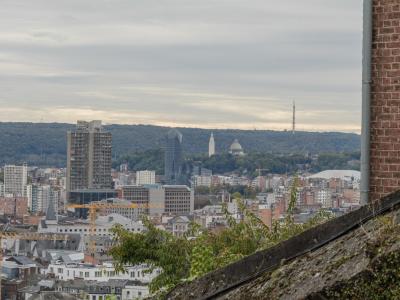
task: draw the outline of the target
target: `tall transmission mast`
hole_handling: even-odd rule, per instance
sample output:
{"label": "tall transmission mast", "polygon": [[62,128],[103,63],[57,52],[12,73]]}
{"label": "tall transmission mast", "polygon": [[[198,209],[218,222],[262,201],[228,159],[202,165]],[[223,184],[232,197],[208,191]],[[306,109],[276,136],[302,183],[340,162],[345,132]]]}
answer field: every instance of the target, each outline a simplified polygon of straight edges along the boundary
{"label": "tall transmission mast", "polygon": [[293,101],[293,113],[292,128],[292,134],[295,134],[296,126],[296,110],[295,101]]}

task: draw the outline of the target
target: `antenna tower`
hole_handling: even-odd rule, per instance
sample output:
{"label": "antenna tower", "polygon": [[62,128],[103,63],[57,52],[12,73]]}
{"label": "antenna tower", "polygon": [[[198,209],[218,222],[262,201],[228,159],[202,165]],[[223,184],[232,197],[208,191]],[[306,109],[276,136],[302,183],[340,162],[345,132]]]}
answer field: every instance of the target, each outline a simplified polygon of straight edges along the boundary
{"label": "antenna tower", "polygon": [[296,126],[296,110],[295,101],[293,101],[293,113],[292,128],[292,134],[295,134]]}

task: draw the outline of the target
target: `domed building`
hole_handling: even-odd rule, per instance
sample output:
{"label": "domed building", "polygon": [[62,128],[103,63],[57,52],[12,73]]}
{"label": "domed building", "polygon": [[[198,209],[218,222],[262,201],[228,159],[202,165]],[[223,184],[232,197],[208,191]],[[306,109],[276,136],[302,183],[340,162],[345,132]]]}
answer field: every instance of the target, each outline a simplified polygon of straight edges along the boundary
{"label": "domed building", "polygon": [[230,145],[230,149],[229,153],[235,156],[243,156],[244,154],[243,148],[242,147],[238,140],[239,139],[235,139],[231,146]]}

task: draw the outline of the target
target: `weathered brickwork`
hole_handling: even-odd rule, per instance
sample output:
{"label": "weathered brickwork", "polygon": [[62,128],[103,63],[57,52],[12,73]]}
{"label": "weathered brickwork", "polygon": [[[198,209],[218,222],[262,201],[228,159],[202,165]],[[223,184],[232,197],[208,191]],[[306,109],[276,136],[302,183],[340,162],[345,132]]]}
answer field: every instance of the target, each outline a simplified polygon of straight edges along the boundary
{"label": "weathered brickwork", "polygon": [[371,192],[371,200],[376,200],[387,194],[400,188],[400,0],[374,0],[373,31],[372,74],[371,126],[371,180],[370,184]]}

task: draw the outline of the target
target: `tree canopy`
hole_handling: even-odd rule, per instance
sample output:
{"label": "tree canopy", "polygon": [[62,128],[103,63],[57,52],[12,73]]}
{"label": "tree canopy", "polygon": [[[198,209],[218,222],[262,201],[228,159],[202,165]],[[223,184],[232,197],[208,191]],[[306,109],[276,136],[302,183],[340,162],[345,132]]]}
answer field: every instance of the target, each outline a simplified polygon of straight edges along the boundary
{"label": "tree canopy", "polygon": [[[314,154],[330,152],[334,153],[360,151],[360,136],[355,134],[333,132],[329,133],[309,132],[297,132],[294,136],[291,132],[260,130],[212,130],[193,128],[179,128],[183,136],[183,150],[188,156],[208,153],[208,143],[211,132],[214,132],[217,153],[227,153],[232,142],[237,138],[243,147],[246,153],[258,152],[263,153],[281,153],[287,155],[293,153],[299,153],[303,154],[310,153]],[[31,165],[44,166],[57,166],[61,167],[66,165],[66,132],[75,128],[74,124],[48,123],[0,123],[0,151],[1,163],[21,163],[26,162]],[[163,148],[165,135],[170,128],[146,125],[108,125],[104,128],[113,134],[113,157],[117,159],[127,154]],[[224,164],[220,164],[221,169]]]}
{"label": "tree canopy", "polygon": [[[360,157],[360,152],[340,153],[322,153],[315,159],[305,155],[295,154],[277,154],[254,152],[241,157],[235,157],[228,153],[214,155],[211,158],[206,155],[186,155],[186,164],[190,167],[197,165],[210,169],[215,174],[235,173],[253,178],[261,174],[271,173],[280,174],[286,173],[291,174],[302,171],[318,172],[322,170],[333,169],[350,169],[359,170],[360,165],[359,161]],[[156,170],[157,174],[164,174],[164,153],[162,149],[154,149],[143,152],[136,152],[124,155],[114,162],[114,168],[123,163],[128,163],[131,171],[147,169]]]}

